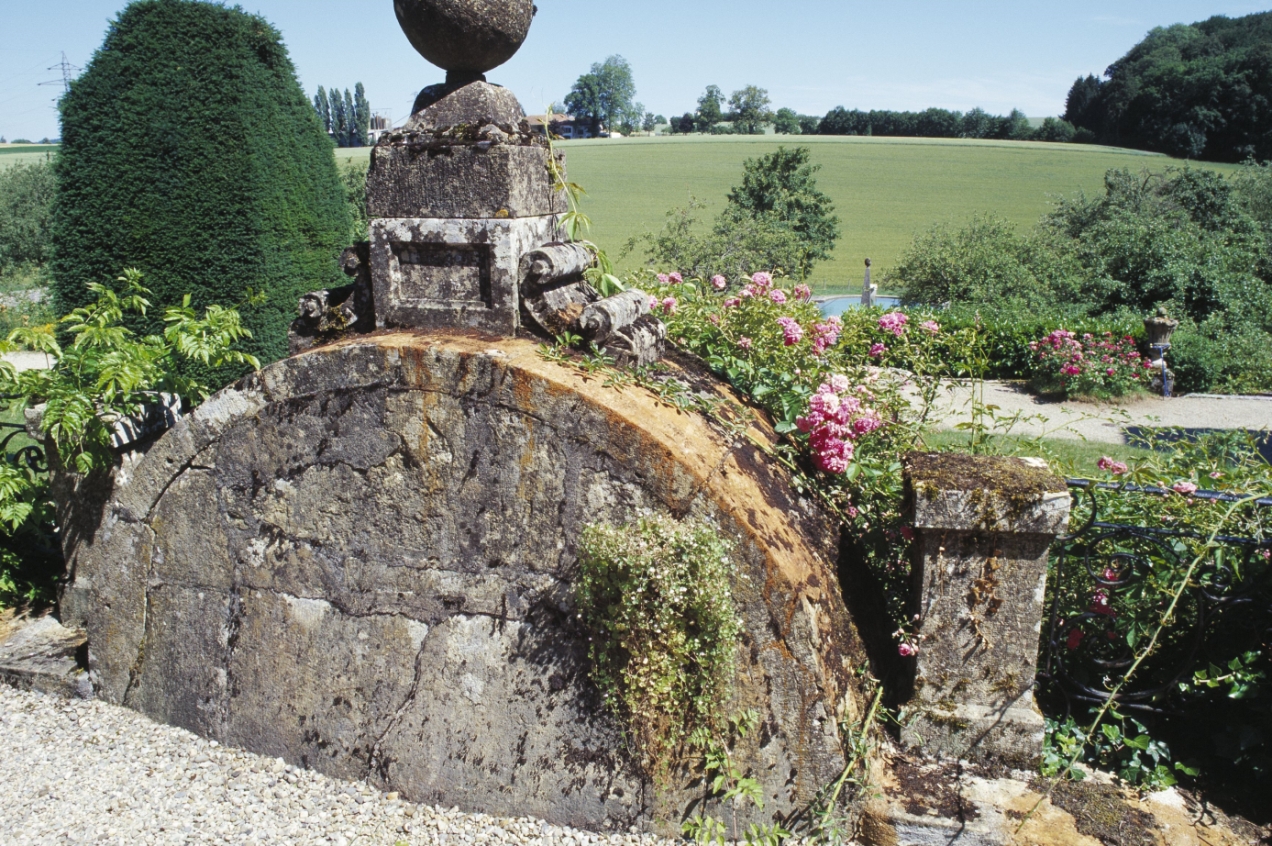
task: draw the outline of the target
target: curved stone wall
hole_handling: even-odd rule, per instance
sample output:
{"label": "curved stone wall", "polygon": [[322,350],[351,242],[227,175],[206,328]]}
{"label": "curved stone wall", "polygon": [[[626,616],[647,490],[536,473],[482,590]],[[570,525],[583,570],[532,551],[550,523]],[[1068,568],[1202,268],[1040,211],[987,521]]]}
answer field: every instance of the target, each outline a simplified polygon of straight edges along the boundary
{"label": "curved stone wall", "polygon": [[768,800],[765,815],[799,810],[844,767],[835,718],[858,708],[850,670],[863,659],[832,573],[838,536],[831,523],[789,495],[789,486],[744,437],[731,444],[698,416],[677,413],[638,388],[615,389],[540,357],[531,341],[400,333],[363,337],[281,361],[215,396],[141,456],[125,462],[103,507],[63,514],[70,576],[62,601],[63,622],[88,630],[91,673],[100,696],[209,737],[343,777],[371,779],[416,800],[603,830],[679,819],[700,795],[688,780],[655,793],[630,760],[616,723],[601,711],[587,676],[584,638],[570,609],[576,538],[588,521],[626,522],[645,510],[711,519],[741,542],[736,596],[745,625],[736,706],[761,709],[763,728],[737,748],[740,762],[761,780]]}

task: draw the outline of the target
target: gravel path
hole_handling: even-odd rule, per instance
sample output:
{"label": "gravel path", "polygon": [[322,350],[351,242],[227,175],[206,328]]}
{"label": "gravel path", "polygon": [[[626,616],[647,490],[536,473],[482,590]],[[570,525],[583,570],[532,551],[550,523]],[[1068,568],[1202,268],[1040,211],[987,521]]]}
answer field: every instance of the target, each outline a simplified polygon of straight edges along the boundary
{"label": "gravel path", "polygon": [[[1041,434],[1106,443],[1125,443],[1125,428],[1135,426],[1262,430],[1272,428],[1272,397],[1201,395],[1190,395],[1174,398],[1146,397],[1118,405],[1042,400],[1026,391],[1022,383],[986,381],[983,402],[1000,407],[996,414],[1001,418],[1019,411],[1026,417],[1041,415],[1045,420],[1025,420],[1013,428],[1013,433],[1032,436]],[[952,428],[958,423],[969,419],[971,388],[967,382],[951,382],[938,400],[935,417],[937,428]]]}
{"label": "gravel path", "polygon": [[393,846],[400,844],[642,844],[669,843],[649,836],[593,834],[552,826],[537,820],[498,818],[414,805],[360,783],[347,783],[286,765],[283,761],[225,748],[180,729],[160,725],[129,710],[95,701],[67,700],[14,690],[0,683],[0,843],[16,846],[73,843],[114,844],[327,844]]}

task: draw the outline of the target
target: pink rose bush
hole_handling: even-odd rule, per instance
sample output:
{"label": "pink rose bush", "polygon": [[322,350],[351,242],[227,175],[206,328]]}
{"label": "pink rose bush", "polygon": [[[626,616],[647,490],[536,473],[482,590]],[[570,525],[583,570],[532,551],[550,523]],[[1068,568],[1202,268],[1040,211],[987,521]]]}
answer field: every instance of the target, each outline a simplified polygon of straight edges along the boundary
{"label": "pink rose bush", "polygon": [[1060,392],[1067,396],[1084,395],[1105,398],[1127,395],[1145,387],[1151,379],[1151,363],[1136,350],[1135,342],[1131,335],[1116,339],[1110,332],[1098,337],[1088,334],[1080,336],[1070,331],[1058,329],[1028,347],[1037,356],[1034,365],[1034,380],[1041,389]]}
{"label": "pink rose bush", "polygon": [[815,394],[809,399],[807,410],[796,421],[797,429],[808,436],[814,463],[821,471],[834,474],[845,473],[853,458],[856,440],[879,429],[883,423],[877,411],[867,406],[851,387],[847,378],[840,376],[820,386]]}

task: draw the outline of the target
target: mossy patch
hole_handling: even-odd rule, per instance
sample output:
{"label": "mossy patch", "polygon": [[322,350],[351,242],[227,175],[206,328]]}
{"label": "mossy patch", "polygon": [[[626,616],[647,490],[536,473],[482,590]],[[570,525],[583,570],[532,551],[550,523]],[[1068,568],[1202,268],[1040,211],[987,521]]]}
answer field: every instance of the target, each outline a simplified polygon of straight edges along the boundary
{"label": "mossy patch", "polygon": [[1158,843],[1154,818],[1148,813],[1132,808],[1122,799],[1121,792],[1115,786],[1085,781],[1081,782],[1061,780],[1047,782],[1036,780],[1031,786],[1042,793],[1051,788],[1050,802],[1072,815],[1079,833],[1095,838],[1107,846],[1154,846]]}
{"label": "mossy patch", "polygon": [[965,491],[986,490],[1010,502],[1038,502],[1048,493],[1066,492],[1067,488],[1062,480],[1047,469],[1034,466],[1019,458],[995,456],[973,456],[956,453],[923,453],[906,456],[907,475],[912,480],[917,492],[932,500],[942,491]]}

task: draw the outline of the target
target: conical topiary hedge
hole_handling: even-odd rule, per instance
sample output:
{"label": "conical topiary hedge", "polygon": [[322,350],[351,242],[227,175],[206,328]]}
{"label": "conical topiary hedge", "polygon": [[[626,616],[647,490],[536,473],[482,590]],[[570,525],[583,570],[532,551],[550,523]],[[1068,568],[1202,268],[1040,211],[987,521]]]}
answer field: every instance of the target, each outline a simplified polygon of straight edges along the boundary
{"label": "conical topiary hedge", "polygon": [[[53,221],[55,306],[64,312],[88,300],[87,283],[114,280],[125,266],[141,268],[158,304],[176,304],[184,293],[192,292],[195,306],[240,303],[247,288],[265,293],[266,303],[244,309],[245,324],[255,333],[249,350],[264,363],[287,355],[286,331],[301,293],[342,283],[336,256],[349,239],[350,223],[329,141],[301,88],[279,32],[261,18],[236,9],[193,0],[137,0],[109,28],[104,43],[62,102],[63,141],[56,167],[59,187]],[[136,328],[154,332],[160,327],[156,308],[147,326]]]}

